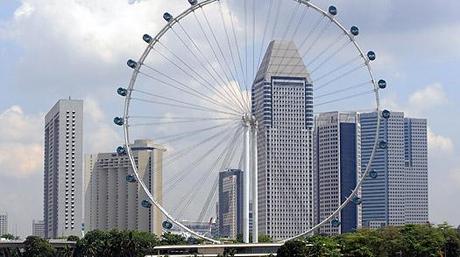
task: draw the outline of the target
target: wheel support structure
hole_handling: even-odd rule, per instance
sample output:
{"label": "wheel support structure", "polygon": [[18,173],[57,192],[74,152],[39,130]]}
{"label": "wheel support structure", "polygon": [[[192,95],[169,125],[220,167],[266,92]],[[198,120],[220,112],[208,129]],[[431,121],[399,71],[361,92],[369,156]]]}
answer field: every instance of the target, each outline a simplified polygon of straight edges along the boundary
{"label": "wheel support structure", "polygon": [[250,114],[243,114],[242,121],[244,128],[244,151],[243,184],[243,222],[242,226],[243,232],[243,243],[250,243],[250,233],[249,224],[251,208],[250,207],[250,197],[252,200],[252,243],[258,243],[258,180],[257,157],[257,122],[254,116]]}

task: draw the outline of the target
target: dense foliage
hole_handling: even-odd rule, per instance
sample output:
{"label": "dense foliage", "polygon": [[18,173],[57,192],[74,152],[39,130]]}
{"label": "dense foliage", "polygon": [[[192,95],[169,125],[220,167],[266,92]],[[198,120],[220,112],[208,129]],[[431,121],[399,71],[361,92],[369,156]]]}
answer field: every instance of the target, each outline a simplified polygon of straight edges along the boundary
{"label": "dense foliage", "polygon": [[1,235],[0,238],[6,239],[9,240],[19,240],[19,237],[15,236],[11,234],[3,234],[5,235]]}
{"label": "dense foliage", "polygon": [[188,244],[185,238],[181,236],[168,233],[164,234],[161,239],[155,235],[147,232],[131,231],[123,231],[113,230],[108,232],[95,230],[86,234],[85,237],[77,242],[77,246],[75,250],[74,257],[95,257],[99,256],[112,257],[144,257],[145,255],[153,253],[153,248],[158,245],[162,245],[173,244],[177,245],[182,244]]}
{"label": "dense foliage", "polygon": [[25,257],[52,257],[56,256],[56,250],[45,240],[41,238],[34,236],[31,236],[27,237],[24,243],[24,252],[22,256]]}
{"label": "dense foliage", "polygon": [[437,226],[433,226],[428,225],[408,225],[400,227],[388,227],[373,230],[369,229],[363,229],[353,233],[349,233],[334,237],[320,236],[316,236],[286,243],[278,252],[279,257],[303,256],[307,257],[312,256],[319,257],[323,256],[370,257],[395,257],[402,256],[409,257],[450,256],[460,256],[460,235],[458,231],[445,224]]}
{"label": "dense foliage", "polygon": [[[331,257],[341,256],[350,257],[396,257],[403,256],[407,257],[452,256],[460,256],[460,232],[446,224],[436,226],[426,225],[409,225],[398,227],[387,227],[380,229],[364,229],[354,232],[332,237],[328,236],[314,236],[288,242],[279,249],[277,257],[307,257],[311,256],[318,257],[326,256]],[[26,239],[22,257],[97,257],[101,256],[108,257],[142,257],[154,253],[153,248],[159,245],[175,245],[204,243],[200,240],[187,239],[179,235],[166,233],[160,238],[147,232],[131,231],[97,231],[88,232],[83,239],[71,235],[67,240],[76,242],[75,250],[68,248],[54,249],[47,240],[31,236]],[[267,236],[259,236],[259,242],[269,242],[272,240]],[[233,256],[234,252],[230,249],[222,256]]]}

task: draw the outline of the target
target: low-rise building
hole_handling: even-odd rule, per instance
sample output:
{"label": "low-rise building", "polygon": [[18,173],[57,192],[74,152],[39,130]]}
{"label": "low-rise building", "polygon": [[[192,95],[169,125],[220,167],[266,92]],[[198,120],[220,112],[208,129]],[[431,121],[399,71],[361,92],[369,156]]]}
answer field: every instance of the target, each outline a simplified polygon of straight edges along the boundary
{"label": "low-rise building", "polygon": [[32,235],[35,236],[43,238],[45,237],[45,228],[44,221],[42,220],[39,221],[33,220],[32,225]]}

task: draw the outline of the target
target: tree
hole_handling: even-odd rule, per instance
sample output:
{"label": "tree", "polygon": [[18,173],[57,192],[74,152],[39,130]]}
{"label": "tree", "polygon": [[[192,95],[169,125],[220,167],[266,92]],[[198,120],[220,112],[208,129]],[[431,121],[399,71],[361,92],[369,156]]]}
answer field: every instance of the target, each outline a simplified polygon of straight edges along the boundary
{"label": "tree", "polygon": [[78,242],[80,239],[78,236],[72,235],[67,237],[67,241]]}
{"label": "tree", "polygon": [[377,230],[377,236],[382,240],[380,245],[373,249],[375,253],[379,256],[398,256],[402,255],[403,247],[403,238],[399,227],[389,226]]}
{"label": "tree", "polygon": [[56,253],[55,249],[51,246],[49,242],[41,238],[34,236],[31,236],[27,237],[24,243],[24,250],[23,257],[53,257]]}
{"label": "tree", "polygon": [[84,238],[78,241],[74,256],[75,257],[94,257],[98,256],[111,257],[142,257],[153,253],[153,248],[161,243],[160,242],[157,236],[148,232],[134,231],[125,231],[113,230],[108,232],[95,230],[86,234]]}
{"label": "tree", "polygon": [[306,246],[306,255],[304,256],[310,256],[321,257],[325,256],[336,257],[341,256],[340,250],[340,246],[338,243],[337,239],[335,237],[321,236],[314,236],[307,239],[307,243],[310,244]]}
{"label": "tree", "polygon": [[186,245],[187,243],[187,242],[186,238],[180,235],[173,234],[169,232],[168,233],[164,233],[161,238],[161,244],[164,245]]}
{"label": "tree", "polygon": [[452,227],[445,223],[440,225],[439,225],[437,229],[441,232],[444,238],[444,244],[443,249],[441,249],[444,254],[444,256],[460,256],[460,231],[457,231]]}
{"label": "tree", "polygon": [[106,256],[110,256],[106,254],[108,253],[107,247],[110,236],[108,232],[97,230],[86,233],[85,237],[77,242],[76,248],[74,256],[77,257],[89,257]]}
{"label": "tree", "polygon": [[404,256],[411,257],[440,256],[444,253],[447,253],[447,256],[460,256],[459,252],[460,246],[460,237],[452,228],[447,225],[442,225],[435,227],[428,224],[420,225],[408,225],[397,227],[391,226],[378,229],[365,229],[359,230],[353,233],[343,234],[339,238],[343,256],[347,256],[370,257],[375,256],[381,257]]}
{"label": "tree", "polygon": [[371,230],[361,230],[354,233],[350,233],[344,234],[339,238],[339,242],[343,256],[350,257],[372,257],[376,256],[374,253],[373,249],[377,248],[378,245],[380,245],[381,241]]}
{"label": "tree", "polygon": [[63,247],[65,248],[57,249],[55,255],[53,256],[58,257],[72,257],[74,252],[74,249],[70,248],[72,247],[67,246]]}
{"label": "tree", "polygon": [[402,239],[401,247],[400,251],[403,256],[413,257],[438,256],[440,255],[440,250],[445,243],[445,240],[443,236],[441,231],[432,227],[428,225],[406,225],[400,228]]}
{"label": "tree", "polygon": [[3,238],[9,240],[19,240],[19,237],[15,236],[11,234],[6,234],[1,236],[0,237],[1,238]]}
{"label": "tree", "polygon": [[160,241],[156,235],[147,232],[137,231],[124,231],[125,236],[125,240],[123,242],[124,248],[127,250],[125,255],[121,254],[120,256],[127,257],[133,256],[134,257],[144,257],[145,255],[149,255],[153,253],[154,246],[160,245]]}
{"label": "tree", "polygon": [[298,240],[292,240],[287,242],[278,249],[277,253],[277,257],[303,257],[308,256],[308,251],[306,243],[302,241]]}
{"label": "tree", "polygon": [[258,237],[258,242],[261,243],[269,243],[273,242],[272,238],[270,236],[263,234],[259,234]]}

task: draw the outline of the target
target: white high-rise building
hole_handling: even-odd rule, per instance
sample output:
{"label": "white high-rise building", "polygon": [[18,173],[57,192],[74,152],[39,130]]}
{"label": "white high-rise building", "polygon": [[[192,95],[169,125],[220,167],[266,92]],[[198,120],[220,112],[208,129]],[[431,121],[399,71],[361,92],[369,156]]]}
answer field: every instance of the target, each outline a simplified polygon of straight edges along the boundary
{"label": "white high-rise building", "polygon": [[267,50],[254,82],[252,93],[252,110],[258,122],[258,188],[259,232],[275,239],[285,239],[300,234],[313,226],[313,190],[312,179],[313,171],[312,148],[313,126],[313,87],[305,66],[294,43],[286,41],[272,41]]}
{"label": "white high-rise building", "polygon": [[[387,141],[388,149],[378,149],[370,167],[377,173],[377,178],[367,178],[362,185],[363,206],[363,225],[370,227],[380,227],[390,225],[398,225],[424,223],[428,222],[428,181],[427,148],[427,133],[426,120],[405,118],[403,112],[391,112],[390,119],[382,119],[378,141]],[[364,170],[371,154],[375,138],[377,115],[382,115],[375,112],[360,114],[362,142],[362,170]]]}
{"label": "white high-rise building", "polygon": [[44,149],[44,214],[45,238],[54,238],[63,237],[71,235],[81,236],[81,230],[83,213],[82,190],[83,179],[82,164],[83,112],[83,100],[59,100],[51,110],[47,114],[45,118]]}
{"label": "white high-rise building", "polygon": [[[316,222],[318,223],[327,218],[348,198],[356,186],[361,176],[361,143],[359,119],[357,113],[347,113],[331,112],[329,113],[321,113],[315,119],[314,155],[315,181]],[[325,234],[332,235],[354,231],[361,227],[361,206],[359,203],[361,196],[360,190],[355,201],[349,204],[334,218],[341,222],[334,226],[329,222],[320,228],[320,233]]]}
{"label": "white high-rise building", "polygon": [[8,218],[7,214],[0,214],[0,236],[7,234],[8,234]]}
{"label": "white high-rise building", "polygon": [[32,225],[32,235],[35,236],[42,238],[46,237],[45,236],[45,228],[44,221],[39,221],[33,220]]}
{"label": "white high-rise building", "polygon": [[404,118],[405,132],[405,164],[407,184],[406,188],[405,213],[405,220],[406,224],[423,224],[429,222],[428,211],[428,176],[427,123],[427,119]]}
{"label": "white high-rise building", "polygon": [[[137,182],[127,180],[127,176],[133,175],[132,167],[128,156],[125,154],[120,155],[116,153],[100,153],[85,156],[85,229],[89,231],[97,229],[102,230],[109,230],[113,229],[126,230],[136,230],[154,233],[160,236],[162,233],[162,221],[163,216],[159,210],[153,206],[147,208],[142,206],[142,201],[147,200],[147,196],[141,187]],[[163,180],[162,176],[163,162],[163,154],[166,150],[163,146],[154,144],[152,140],[136,140],[131,147],[138,166],[138,171],[140,176],[156,200],[161,204],[163,200]]]}

